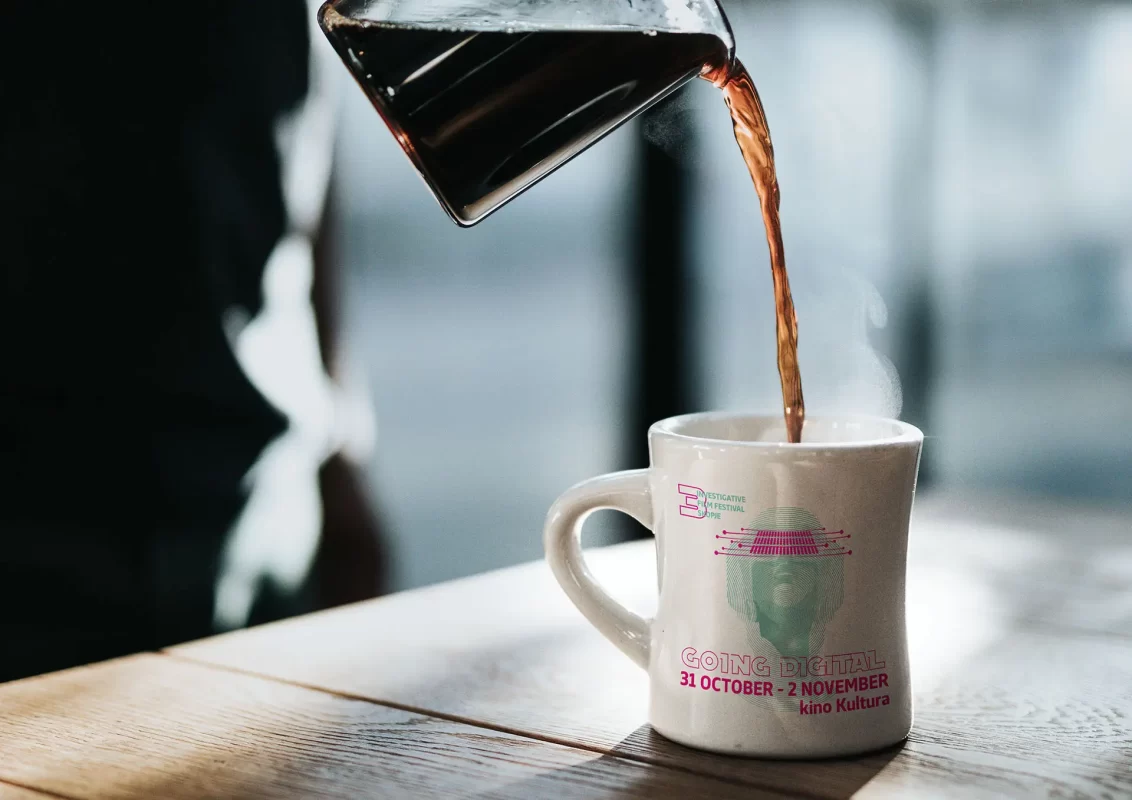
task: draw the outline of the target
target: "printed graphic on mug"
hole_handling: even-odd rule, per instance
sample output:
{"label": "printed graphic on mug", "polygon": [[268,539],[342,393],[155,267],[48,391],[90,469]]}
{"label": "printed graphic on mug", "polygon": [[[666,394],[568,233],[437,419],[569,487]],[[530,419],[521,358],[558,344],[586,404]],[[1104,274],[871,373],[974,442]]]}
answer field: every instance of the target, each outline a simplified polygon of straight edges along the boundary
{"label": "printed graphic on mug", "polygon": [[722,519],[722,512],[736,512],[745,513],[745,496],[712,492],[708,492],[697,486],[680,483],[677,488],[681,501],[679,512],[681,516],[696,519]]}
{"label": "printed graphic on mug", "polygon": [[747,621],[749,644],[756,655],[772,655],[792,657],[808,657],[820,653],[826,628],[844,601],[843,559],[853,553],[844,544],[851,536],[843,531],[828,532],[811,513],[800,508],[780,507],[765,510],[748,526],[736,532],[725,531],[717,536],[715,555],[727,558],[727,604]]}
{"label": "printed graphic on mug", "polygon": [[[726,599],[728,607],[743,619],[746,629],[746,653],[738,654],[686,648],[681,655],[682,666],[730,675],[730,681],[706,674],[697,682],[716,692],[718,680],[723,692],[738,695],[753,704],[803,716],[861,710],[889,704],[887,693],[864,697],[857,692],[884,690],[889,684],[884,662],[874,650],[828,655],[821,653],[827,631],[845,600],[844,562],[854,554],[850,546],[852,535],[844,530],[828,530],[810,511],[795,507],[767,508],[747,525],[735,531],[725,529],[713,537],[713,555],[726,559]],[[684,685],[696,685],[696,673],[680,670]],[[743,681],[746,676],[770,680]]]}

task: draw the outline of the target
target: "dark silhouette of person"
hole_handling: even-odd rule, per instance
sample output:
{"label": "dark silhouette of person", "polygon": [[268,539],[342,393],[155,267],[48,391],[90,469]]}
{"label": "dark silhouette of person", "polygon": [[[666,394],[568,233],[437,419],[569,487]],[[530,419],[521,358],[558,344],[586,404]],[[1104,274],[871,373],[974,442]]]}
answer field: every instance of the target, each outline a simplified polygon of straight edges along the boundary
{"label": "dark silhouette of person", "polygon": [[[316,368],[294,366],[294,374],[317,373],[336,362],[332,275],[318,243],[319,224],[289,194],[287,130],[305,110],[311,87],[310,7],[300,0],[207,1],[141,7],[94,3],[73,16],[56,7],[8,3],[0,13],[0,108],[5,116],[0,151],[0,256],[4,275],[0,301],[0,681],[205,636],[218,628],[217,586],[226,567],[240,578],[226,618],[243,625],[379,592],[382,562],[376,528],[354,467],[331,446],[320,451],[290,411],[281,388],[270,398],[248,377],[249,364],[270,362],[237,342],[269,309],[264,287],[269,264],[280,261],[278,276],[305,275],[317,311]],[[296,528],[290,562],[276,564],[259,484],[265,475],[285,475],[288,457],[303,468],[291,472],[323,509],[310,536]],[[291,435],[292,448],[271,447]],[[260,569],[249,554],[267,555]]]}

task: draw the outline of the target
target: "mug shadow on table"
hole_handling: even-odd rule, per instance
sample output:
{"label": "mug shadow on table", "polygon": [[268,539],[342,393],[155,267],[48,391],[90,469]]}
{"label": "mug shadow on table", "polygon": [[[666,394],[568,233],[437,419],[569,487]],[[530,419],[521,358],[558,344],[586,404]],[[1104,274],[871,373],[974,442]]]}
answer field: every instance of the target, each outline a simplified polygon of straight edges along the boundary
{"label": "mug shadow on table", "polygon": [[618,791],[619,795],[654,800],[659,797],[683,796],[699,777],[712,782],[705,788],[713,798],[772,796],[816,796],[832,798],[851,798],[904,750],[905,742],[856,757],[800,761],[773,760],[721,755],[695,750],[667,740],[646,724],[636,729],[609,752],[577,765],[555,770],[481,794],[476,798],[513,797],[553,797],[565,785],[593,786],[595,797],[604,789]]}

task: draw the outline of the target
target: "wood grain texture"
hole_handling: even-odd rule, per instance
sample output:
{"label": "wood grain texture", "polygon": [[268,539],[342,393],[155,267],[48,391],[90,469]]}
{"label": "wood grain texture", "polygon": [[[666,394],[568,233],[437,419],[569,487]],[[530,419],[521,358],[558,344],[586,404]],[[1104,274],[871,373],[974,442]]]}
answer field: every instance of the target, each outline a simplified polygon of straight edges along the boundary
{"label": "wood grain texture", "polygon": [[[750,761],[701,754],[667,742],[646,727],[646,676],[594,632],[561,594],[544,565],[529,565],[176,648],[177,656],[402,705],[601,750],[624,757],[821,797],[910,795],[1019,796],[1132,794],[1132,747],[1124,719],[1132,718],[1132,641],[1124,638],[1120,613],[1097,621],[1096,607],[1118,607],[1132,576],[1132,560],[1106,559],[1109,583],[1090,583],[1090,541],[1112,553],[1120,551],[1127,518],[1039,513],[1040,523],[1004,502],[978,513],[976,502],[940,501],[917,510],[910,557],[909,625],[918,712],[912,737],[905,746],[863,758],[805,764]],[[652,544],[644,541],[594,553],[590,564],[618,597],[645,614],[656,601]]]}
{"label": "wood grain texture", "polygon": [[958,568],[993,592],[1014,618],[1035,625],[1132,637],[1132,529],[1132,504],[1124,508],[1098,508],[1091,505],[996,496],[943,494],[917,501],[916,518],[919,523],[912,540],[911,567],[922,569],[932,564],[948,569]]}
{"label": "wood grain texture", "polygon": [[0,800],[57,800],[57,796],[52,795],[5,783],[0,782]]}
{"label": "wood grain texture", "polygon": [[[72,798],[333,797],[568,798],[752,797],[749,787],[604,755],[187,663],[159,655],[144,655],[0,686],[0,778]],[[31,800],[13,793],[12,800]]]}

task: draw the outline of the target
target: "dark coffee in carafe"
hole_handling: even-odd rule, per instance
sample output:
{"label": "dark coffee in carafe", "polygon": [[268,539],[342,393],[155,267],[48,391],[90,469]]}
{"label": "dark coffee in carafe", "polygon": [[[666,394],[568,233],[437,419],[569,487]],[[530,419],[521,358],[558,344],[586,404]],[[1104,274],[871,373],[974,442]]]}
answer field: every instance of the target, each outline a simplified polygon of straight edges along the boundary
{"label": "dark coffee in carafe", "polygon": [[[392,0],[331,0],[319,11],[319,22],[332,44],[450,216],[461,225],[474,224],[621,124],[695,76],[705,77],[721,89],[732,115],[735,135],[758,194],[769,247],[776,308],[777,346],[787,440],[800,442],[805,411],[797,355],[797,325],[786,269],[779,213],[779,193],[769,128],[753,81],[733,55],[730,29],[712,0],[669,3],[658,0],[636,0],[643,19],[656,19],[656,27],[631,24],[633,4],[593,6],[597,10],[572,23],[561,16],[569,5],[503,0],[484,10],[439,2],[434,19],[427,3],[407,13]],[[539,11],[550,8],[550,19]]]}
{"label": "dark coffee in carafe", "polygon": [[346,18],[329,5],[320,11],[320,22],[333,45],[453,219],[463,225],[473,224],[643,109],[701,72],[705,64],[728,58],[727,45],[709,34],[599,30],[552,31],[515,29],[510,31],[433,29]]}

